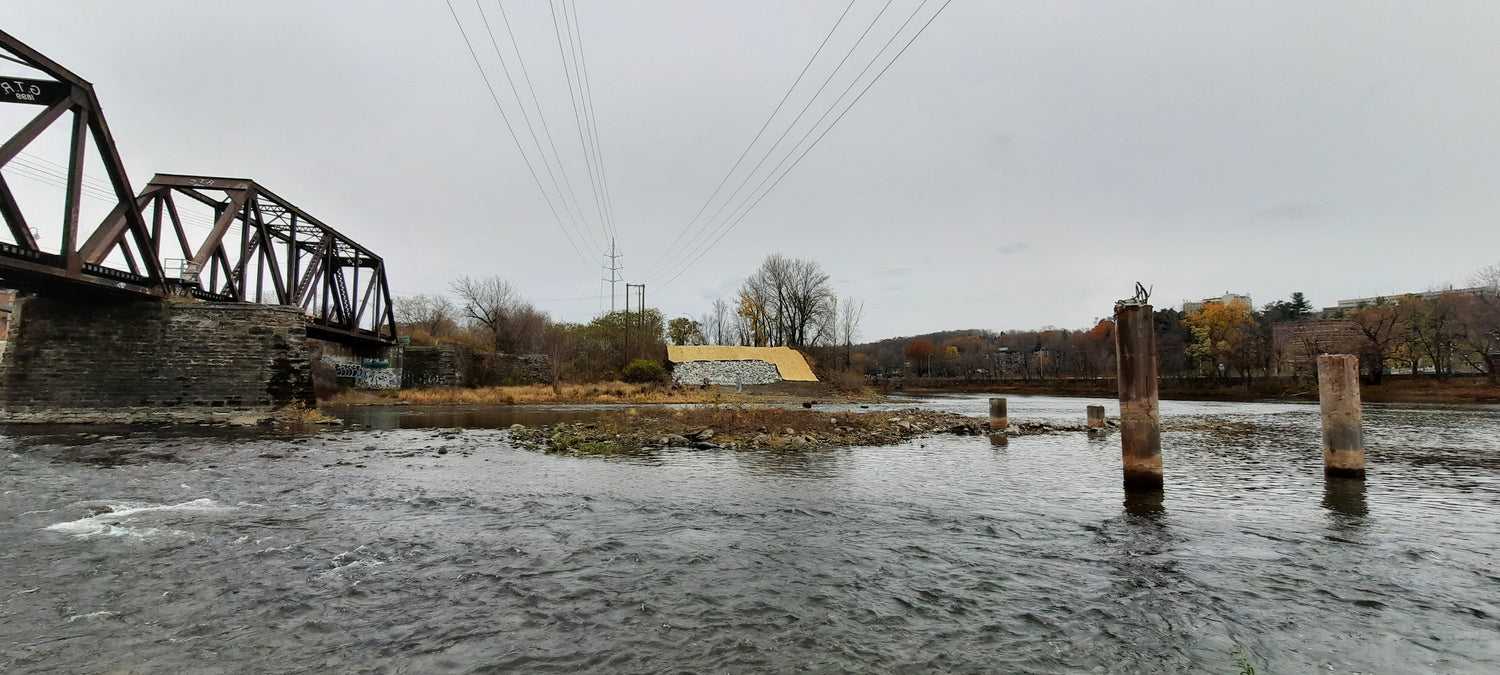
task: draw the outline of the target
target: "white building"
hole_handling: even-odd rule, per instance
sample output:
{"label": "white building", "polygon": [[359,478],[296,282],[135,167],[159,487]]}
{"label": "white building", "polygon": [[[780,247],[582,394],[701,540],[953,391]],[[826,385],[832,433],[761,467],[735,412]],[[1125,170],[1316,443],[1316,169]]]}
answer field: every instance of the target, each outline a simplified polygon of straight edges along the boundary
{"label": "white building", "polygon": [[1200,301],[1185,301],[1182,306],[1182,313],[1189,313],[1200,312],[1205,304],[1213,302],[1221,303],[1226,305],[1234,301],[1239,300],[1243,301],[1248,305],[1253,308],[1253,304],[1251,298],[1248,294],[1239,294],[1226,291],[1221,297],[1215,297],[1205,298]]}

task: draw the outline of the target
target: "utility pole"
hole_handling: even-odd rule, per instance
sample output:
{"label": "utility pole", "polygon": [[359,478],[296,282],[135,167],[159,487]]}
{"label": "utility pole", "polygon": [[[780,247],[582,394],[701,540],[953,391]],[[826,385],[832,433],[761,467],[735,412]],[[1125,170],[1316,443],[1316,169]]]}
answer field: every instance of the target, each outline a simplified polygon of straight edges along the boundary
{"label": "utility pole", "polygon": [[[631,353],[629,349],[630,335],[636,328],[644,327],[646,317],[645,300],[645,284],[626,284],[625,285],[625,305],[624,320],[626,331],[626,361],[630,361]],[[637,290],[637,316],[632,316],[630,309],[631,304],[630,300],[632,289]],[[644,343],[644,340],[636,340],[640,343]]]}
{"label": "utility pole", "polygon": [[608,282],[609,280],[611,291],[611,314],[616,310],[615,300],[616,296],[616,283],[622,280],[619,273],[623,268],[618,262],[618,258],[622,257],[617,250],[615,239],[611,237],[611,247],[609,252],[606,257],[609,258],[609,265],[605,268],[609,273]]}

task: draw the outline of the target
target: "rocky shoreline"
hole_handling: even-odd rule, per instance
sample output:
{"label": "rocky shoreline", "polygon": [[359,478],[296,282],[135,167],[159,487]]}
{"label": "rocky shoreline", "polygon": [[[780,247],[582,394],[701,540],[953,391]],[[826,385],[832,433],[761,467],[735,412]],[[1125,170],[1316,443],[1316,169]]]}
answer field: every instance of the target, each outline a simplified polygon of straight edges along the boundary
{"label": "rocky shoreline", "polygon": [[1089,430],[1085,427],[1032,422],[1013,425],[1002,431],[989,430],[988,420],[950,413],[911,409],[892,411],[830,413],[817,411],[770,408],[728,407],[687,410],[633,410],[617,417],[599,421],[530,426],[515,424],[510,429],[511,439],[519,446],[546,452],[585,455],[633,454],[668,449],[714,450],[718,449],[799,451],[841,447],[890,445],[925,436],[941,434],[968,435],[989,435],[993,443],[1004,444],[1009,437]]}

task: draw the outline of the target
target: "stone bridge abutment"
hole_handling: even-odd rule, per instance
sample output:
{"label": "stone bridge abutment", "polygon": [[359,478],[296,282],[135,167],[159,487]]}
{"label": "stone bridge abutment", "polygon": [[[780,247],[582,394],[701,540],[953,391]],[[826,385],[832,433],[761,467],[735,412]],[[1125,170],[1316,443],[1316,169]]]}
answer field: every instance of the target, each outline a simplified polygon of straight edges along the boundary
{"label": "stone bridge abutment", "polygon": [[307,329],[301,312],[294,307],[235,302],[220,302],[35,296],[21,301],[0,366],[0,404],[8,420],[70,422],[224,420],[249,414],[262,414],[293,403],[314,404]]}

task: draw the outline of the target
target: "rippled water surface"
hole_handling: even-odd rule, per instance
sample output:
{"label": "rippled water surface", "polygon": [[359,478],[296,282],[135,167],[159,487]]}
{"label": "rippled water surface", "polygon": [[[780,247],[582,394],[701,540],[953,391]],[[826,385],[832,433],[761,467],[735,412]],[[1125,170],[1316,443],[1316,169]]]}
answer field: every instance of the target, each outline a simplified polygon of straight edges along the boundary
{"label": "rippled water surface", "polygon": [[[1165,497],[1127,500],[1121,490],[1118,436],[1092,440],[1079,433],[1014,438],[1001,448],[980,437],[933,437],[895,446],[798,453],[682,451],[625,459],[559,457],[512,449],[503,430],[413,429],[393,410],[373,430],[290,433],[9,428],[0,439],[0,603],[0,670],[7,672],[729,672],[744,671],[1237,672],[1242,661],[1262,672],[1500,672],[1500,408],[1367,406],[1368,481],[1329,483],[1322,477],[1317,408],[1309,405],[1164,402]],[[1012,397],[1010,419],[1080,423],[1087,399]],[[983,396],[914,400],[915,405],[983,416]]]}

